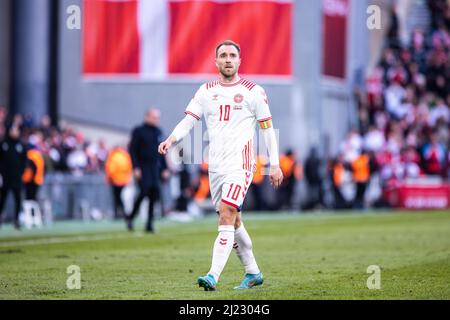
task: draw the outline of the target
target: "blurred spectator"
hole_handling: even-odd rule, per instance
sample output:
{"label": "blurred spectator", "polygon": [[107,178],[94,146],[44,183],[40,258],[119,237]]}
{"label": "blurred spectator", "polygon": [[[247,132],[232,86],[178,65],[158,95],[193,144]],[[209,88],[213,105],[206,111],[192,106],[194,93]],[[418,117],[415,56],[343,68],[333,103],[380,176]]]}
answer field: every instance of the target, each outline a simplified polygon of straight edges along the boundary
{"label": "blurred spectator", "polygon": [[88,167],[88,154],[87,156],[86,151],[83,146],[84,145],[78,144],[69,152],[69,153],[67,157],[67,165],[71,173],[78,176],[82,175]]}
{"label": "blurred spectator", "polygon": [[[307,190],[307,199],[306,203],[302,206],[303,210],[307,210],[316,209],[318,206],[323,205],[322,180],[322,177],[320,172],[321,164],[321,160],[318,155],[316,147],[312,147],[305,161],[304,170],[304,175],[306,180]],[[352,145],[351,141],[349,145]]]}
{"label": "blurred spectator", "polygon": [[301,179],[302,175],[302,168],[298,160],[296,155],[292,149],[288,149],[285,154],[280,155],[280,167],[283,173],[284,179],[277,192],[277,201],[276,210],[285,209],[292,209],[292,200],[296,185],[297,181]]}
{"label": "blurred spectator", "polygon": [[137,213],[144,198],[149,197],[148,216],[145,231],[150,232],[154,232],[154,227],[153,223],[154,217],[154,203],[161,198],[160,193],[160,187],[161,179],[167,179],[171,173],[168,171],[165,157],[158,153],[158,145],[163,141],[162,132],[158,127],[160,119],[160,111],[157,109],[150,109],[146,112],[144,124],[133,129],[129,149],[134,170],[134,176],[138,184],[139,189],[139,193],[134,203],[133,209],[130,215],[126,217],[127,222],[127,226],[130,231],[133,230],[133,220]]}
{"label": "blurred spectator", "polygon": [[[339,152],[343,154],[346,162],[350,162],[354,160],[359,154],[362,148],[363,144],[363,140],[360,134],[356,128],[354,128],[350,130],[345,139],[341,144],[340,147]],[[305,165],[305,173],[306,171],[306,163]]]}
{"label": "blurred spectator", "polygon": [[[42,154],[37,145],[38,139],[33,139],[33,136],[29,138],[28,150],[26,154],[27,159],[25,168],[24,172],[22,176],[22,180],[25,188],[25,201],[32,201],[37,203],[37,197],[39,188],[44,182],[45,169],[44,160]],[[33,206],[31,206],[32,210],[31,213],[33,217],[35,214]]]}
{"label": "blurred spectator", "polygon": [[402,155],[401,159],[403,167],[403,178],[406,179],[412,179],[420,177],[421,173],[421,170],[419,165],[420,161],[420,156],[416,150],[416,149],[410,146],[411,147],[407,147],[403,150],[402,151]]}
{"label": "blurred spectator", "polygon": [[199,171],[199,176],[198,180],[196,184],[194,198],[196,202],[196,203],[201,204],[209,197],[210,197],[210,188],[209,181],[208,168],[208,164],[205,160],[200,166]]}
{"label": "blurred spectator", "polygon": [[444,173],[445,157],[446,152],[443,144],[438,142],[438,135],[436,131],[433,131],[430,137],[430,142],[426,143],[422,149],[422,156],[424,163],[425,173],[432,175],[441,175]]}
{"label": "blurred spectator", "polygon": [[41,120],[40,125],[38,129],[41,131],[44,136],[45,139],[49,138],[51,134],[53,129],[54,129],[51,124],[51,120],[49,116],[48,115],[44,115]]}
{"label": "blurred spectator", "polygon": [[250,186],[253,197],[254,203],[254,211],[263,211],[268,209],[268,205],[266,201],[265,197],[263,193],[263,189],[265,177],[265,171],[268,166],[268,160],[266,156],[261,154],[256,156],[256,170],[253,176],[253,180],[251,186]]}
{"label": "blurred spectator", "polygon": [[[194,214],[198,212],[193,212],[195,207],[190,205],[193,200],[194,196],[194,188],[195,188],[188,165],[183,161],[176,161],[174,162],[169,162],[171,170],[174,174],[178,176],[178,182],[179,194],[175,200],[174,211],[172,214],[182,213],[180,214]],[[176,153],[179,157],[179,159],[183,159],[185,151],[180,143],[175,147]]]}
{"label": "blurred spectator", "polygon": [[386,107],[388,112],[394,117],[398,119],[397,115],[400,111],[400,107],[406,94],[406,90],[402,87],[400,83],[400,79],[396,76],[390,83],[385,92]]}
{"label": "blurred spectator", "polygon": [[178,212],[187,213],[189,212],[188,208],[190,200],[193,195],[193,188],[191,182],[191,176],[186,164],[182,163],[178,172],[179,180],[179,184],[180,194],[176,200],[175,205],[175,211]]}
{"label": "blurred spectator", "polygon": [[0,192],[0,223],[1,221],[1,217],[9,191],[13,192],[15,203],[14,225],[16,229],[20,229],[19,216],[21,205],[22,176],[25,168],[26,160],[26,147],[20,140],[20,130],[18,126],[14,125],[7,129],[7,135],[0,145],[0,173],[2,180]]}
{"label": "blurred spectator", "polygon": [[387,33],[387,39],[386,39],[390,47],[393,48],[397,49],[401,47],[401,43],[399,37],[399,20],[395,9],[396,9],[394,4],[391,5],[390,14],[391,16],[389,20],[391,21],[389,29]]}
{"label": "blurred spectator", "polygon": [[439,119],[442,119],[447,126],[450,124],[450,112],[449,108],[445,103],[444,99],[440,98],[439,98],[435,106],[433,106],[429,114],[429,124],[431,127],[435,127]]}
{"label": "blurred spectator", "polygon": [[333,188],[334,202],[333,208],[337,210],[342,209],[346,209],[349,207],[347,202],[343,195],[341,190],[343,183],[345,171],[346,170],[342,155],[340,155],[334,159],[332,159],[329,166],[329,170],[331,177],[332,184]]}
{"label": "blurred spectator", "polygon": [[364,135],[364,140],[363,145],[365,149],[369,151],[376,152],[380,151],[385,145],[386,143],[384,133],[380,130],[375,127],[376,126],[370,126],[369,130],[365,136]]}
{"label": "blurred spectator", "polygon": [[132,178],[132,165],[131,158],[128,152],[123,148],[119,146],[115,146],[110,152],[106,160],[105,169],[106,178],[108,183],[112,188],[113,200],[114,216],[116,219],[120,218],[124,218],[126,215],[124,205],[121,197],[123,188],[131,182]]}
{"label": "blurred spectator", "polygon": [[364,198],[367,186],[369,183],[373,166],[371,164],[371,159],[368,153],[364,150],[351,164],[353,181],[356,185],[356,194],[353,203],[353,208],[360,209],[365,208]]}

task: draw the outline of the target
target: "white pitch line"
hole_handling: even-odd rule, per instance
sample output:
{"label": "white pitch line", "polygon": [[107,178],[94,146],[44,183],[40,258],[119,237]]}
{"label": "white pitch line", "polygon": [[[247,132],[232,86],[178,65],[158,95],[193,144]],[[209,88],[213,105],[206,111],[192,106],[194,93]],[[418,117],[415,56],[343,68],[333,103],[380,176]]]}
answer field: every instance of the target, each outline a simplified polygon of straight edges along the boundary
{"label": "white pitch line", "polygon": [[0,242],[0,247],[26,246],[35,245],[39,245],[54,244],[76,242],[91,241],[106,240],[121,239],[133,237],[142,237],[142,234],[136,234],[134,235],[110,236],[85,236],[67,237],[63,238],[59,237],[46,238],[40,239],[24,240],[5,242]]}

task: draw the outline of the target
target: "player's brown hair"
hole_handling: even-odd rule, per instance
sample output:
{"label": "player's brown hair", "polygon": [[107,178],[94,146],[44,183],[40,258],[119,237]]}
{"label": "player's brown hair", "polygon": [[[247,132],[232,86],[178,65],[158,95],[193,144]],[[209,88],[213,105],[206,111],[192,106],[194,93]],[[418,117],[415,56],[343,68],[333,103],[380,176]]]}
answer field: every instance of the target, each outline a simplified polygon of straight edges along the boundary
{"label": "player's brown hair", "polygon": [[221,46],[226,45],[230,45],[234,46],[237,50],[240,57],[240,52],[241,52],[239,44],[231,40],[226,40],[217,45],[217,46],[215,50],[216,56],[217,58],[218,51]]}

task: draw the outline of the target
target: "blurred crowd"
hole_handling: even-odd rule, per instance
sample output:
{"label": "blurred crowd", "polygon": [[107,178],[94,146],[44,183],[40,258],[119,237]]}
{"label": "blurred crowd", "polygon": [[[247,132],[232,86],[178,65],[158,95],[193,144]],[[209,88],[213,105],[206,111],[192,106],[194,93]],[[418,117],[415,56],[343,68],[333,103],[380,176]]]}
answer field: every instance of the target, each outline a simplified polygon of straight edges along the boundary
{"label": "blurred crowd", "polygon": [[400,41],[395,17],[386,39],[386,44],[379,64],[366,80],[366,86],[355,90],[359,113],[359,127],[351,130],[340,146],[340,154],[333,161],[333,165],[349,168],[365,156],[364,165],[368,171],[367,183],[375,172],[380,176],[382,188],[400,184],[408,179],[432,176],[444,179],[449,177],[450,147],[450,8],[448,1],[442,0],[428,2],[430,13],[430,27],[425,29],[419,28],[413,29],[410,44],[404,45]]}
{"label": "blurred crowd", "polygon": [[85,173],[103,171],[108,151],[104,140],[99,140],[95,142],[90,141],[84,137],[83,133],[74,130],[68,127],[64,128],[60,128],[51,124],[50,117],[46,115],[37,123],[30,114],[23,115],[21,114],[8,115],[6,107],[0,106],[0,141],[6,137],[8,128],[13,127],[19,128],[21,133],[21,140],[27,145],[35,147],[42,153],[45,164],[46,172],[65,172],[79,175]]}

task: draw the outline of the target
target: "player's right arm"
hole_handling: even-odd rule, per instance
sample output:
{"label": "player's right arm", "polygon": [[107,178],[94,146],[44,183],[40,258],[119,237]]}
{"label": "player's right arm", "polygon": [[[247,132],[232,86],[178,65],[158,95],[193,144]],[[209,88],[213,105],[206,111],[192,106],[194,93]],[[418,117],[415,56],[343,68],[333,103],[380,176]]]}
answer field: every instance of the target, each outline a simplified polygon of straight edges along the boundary
{"label": "player's right arm", "polygon": [[164,141],[160,144],[158,149],[159,153],[165,155],[172,145],[182,139],[188,134],[195,124],[197,120],[188,114],[187,114],[184,119],[181,120],[175,128],[170,136]]}
{"label": "player's right arm", "polygon": [[203,112],[202,104],[204,92],[204,86],[202,86],[197,92],[187,107],[185,112],[186,116],[177,125],[169,137],[164,141],[160,144],[158,149],[159,153],[165,155],[172,145],[177,142],[183,139],[190,131],[194,126],[197,121],[201,119]]}

